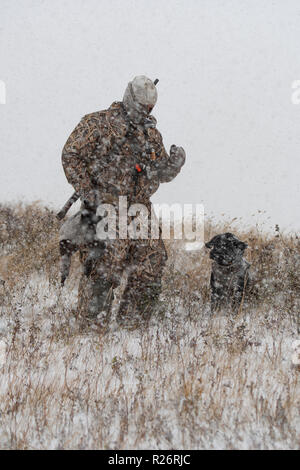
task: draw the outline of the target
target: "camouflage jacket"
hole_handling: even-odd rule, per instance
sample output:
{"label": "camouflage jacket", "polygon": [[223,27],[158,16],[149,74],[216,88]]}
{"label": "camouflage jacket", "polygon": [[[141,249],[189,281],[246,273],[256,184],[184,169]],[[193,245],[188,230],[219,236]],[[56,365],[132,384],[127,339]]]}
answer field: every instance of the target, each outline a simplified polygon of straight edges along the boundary
{"label": "camouflage jacket", "polygon": [[136,125],[130,122],[126,112],[121,102],[115,102],[106,110],[92,113],[83,117],[68,139],[63,149],[62,156],[62,163],[68,181],[83,198],[92,201],[95,193],[100,194],[100,202],[110,202],[111,197],[126,196],[132,201],[147,202],[151,196],[158,188],[160,183],[171,181],[179,172],[181,168],[167,153],[164,147],[161,134],[156,128],[156,119],[150,115],[143,124]]}

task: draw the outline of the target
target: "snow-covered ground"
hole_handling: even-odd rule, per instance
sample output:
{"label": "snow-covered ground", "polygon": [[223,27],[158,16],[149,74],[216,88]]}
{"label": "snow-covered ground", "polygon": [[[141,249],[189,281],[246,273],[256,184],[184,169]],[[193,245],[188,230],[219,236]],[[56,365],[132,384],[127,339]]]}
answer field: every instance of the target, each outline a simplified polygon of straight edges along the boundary
{"label": "snow-covered ground", "polygon": [[[76,300],[80,271],[78,258],[73,259],[71,273],[64,288],[59,287],[58,223],[50,210],[27,206],[23,208],[1,208],[0,213],[0,236],[2,243],[0,262],[0,399],[0,449],[185,449],[296,449],[300,447],[300,385],[297,343],[299,339],[299,239],[283,236],[278,232],[271,238],[252,230],[238,235],[249,243],[247,254],[256,282],[255,289],[237,317],[221,312],[212,316],[209,307],[209,291],[210,261],[203,247],[191,250],[180,241],[169,241],[167,245],[169,256],[159,308],[148,327],[144,326],[132,331],[119,327],[114,320],[118,302],[117,295],[109,328],[105,331],[76,318]],[[230,226],[210,228],[207,224],[205,239],[210,239],[212,235],[228,231]]]}
{"label": "snow-covered ground", "polygon": [[198,298],[188,299],[174,296],[161,301],[166,307],[164,316],[153,319],[148,328],[129,331],[114,327],[104,333],[95,329],[83,328],[72,314],[76,308],[76,280],[72,279],[63,291],[55,281],[51,282],[44,276],[31,275],[27,282],[12,289],[2,286],[4,297],[0,317],[0,448],[33,448],[37,449],[72,448],[135,448],[256,449],[299,448],[300,416],[299,372],[292,362],[292,344],[297,338],[295,325],[284,312],[278,313],[267,309],[247,310],[237,319],[220,314],[212,317],[207,306],[201,304]]}

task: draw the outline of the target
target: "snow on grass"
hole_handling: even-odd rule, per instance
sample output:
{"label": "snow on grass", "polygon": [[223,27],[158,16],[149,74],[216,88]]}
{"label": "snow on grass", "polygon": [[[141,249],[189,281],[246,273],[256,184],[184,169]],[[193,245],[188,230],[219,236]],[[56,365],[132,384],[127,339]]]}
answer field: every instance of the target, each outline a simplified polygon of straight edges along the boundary
{"label": "snow on grass", "polygon": [[2,357],[0,383],[0,410],[1,414],[0,441],[2,448],[179,448],[297,448],[299,435],[299,376],[291,361],[292,344],[296,337],[295,327],[287,318],[276,318],[276,312],[246,310],[241,318],[232,318],[222,313],[212,317],[204,306],[195,305],[193,311],[186,313],[183,300],[173,299],[169,306],[168,314],[160,318],[153,318],[148,328],[131,331],[120,329],[104,332],[82,327],[73,316],[72,289],[63,295],[60,288],[34,276],[19,293],[15,290],[8,292],[1,316],[2,324],[6,320],[6,328],[1,330]]}
{"label": "snow on grass", "polygon": [[[258,285],[238,316],[223,312],[211,316],[209,306],[209,261],[204,249],[187,251],[177,243],[168,242],[169,260],[165,273],[160,309],[148,325],[132,331],[119,327],[112,318],[107,331],[81,321],[76,317],[76,299],[80,273],[78,259],[74,258],[70,277],[63,289],[59,284],[57,238],[57,223],[49,211],[26,207],[25,212],[5,209],[3,213],[10,245],[5,245],[5,263],[0,261],[0,275],[5,281],[0,284],[0,449],[248,449],[299,449],[300,421],[300,391],[299,368],[293,355],[298,351],[299,277],[299,241],[283,238],[265,239],[262,235],[251,232],[239,235],[250,244],[249,258]],[[229,226],[207,231],[206,238],[227,231]],[[27,226],[25,238],[17,225]]]}

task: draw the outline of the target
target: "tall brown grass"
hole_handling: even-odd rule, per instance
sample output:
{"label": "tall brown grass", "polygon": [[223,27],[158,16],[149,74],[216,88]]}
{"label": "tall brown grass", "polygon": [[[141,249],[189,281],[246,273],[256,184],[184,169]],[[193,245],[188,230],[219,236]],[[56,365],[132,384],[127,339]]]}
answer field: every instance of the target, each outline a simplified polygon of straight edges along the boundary
{"label": "tall brown grass", "polygon": [[76,298],[80,269],[78,258],[74,257],[70,277],[62,290],[59,280],[58,222],[53,212],[37,205],[19,206],[0,205],[0,277],[2,281],[0,287],[0,448],[28,449],[69,448],[113,448],[260,448],[299,448],[300,414],[299,370],[291,362],[291,344],[298,336],[297,329],[300,305],[299,266],[300,251],[299,240],[295,235],[283,235],[277,226],[273,234],[253,229],[236,228],[229,223],[216,225],[207,220],[205,226],[205,241],[218,233],[231,231],[248,243],[247,258],[250,262],[253,280],[241,313],[238,317],[222,312],[211,317],[209,306],[209,287],[210,263],[205,248],[191,253],[184,250],[184,241],[166,240],[169,258],[164,277],[161,307],[149,326],[131,332],[115,326],[105,332],[89,325],[83,325],[76,320]]}

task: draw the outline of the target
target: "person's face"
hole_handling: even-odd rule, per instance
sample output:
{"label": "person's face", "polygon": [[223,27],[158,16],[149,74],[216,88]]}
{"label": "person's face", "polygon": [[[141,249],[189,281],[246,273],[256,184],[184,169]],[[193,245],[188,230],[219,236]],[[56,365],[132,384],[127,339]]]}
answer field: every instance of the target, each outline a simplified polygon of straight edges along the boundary
{"label": "person's face", "polygon": [[154,106],[155,105],[149,105],[137,103],[137,107],[138,111],[143,117],[147,117],[151,112]]}

